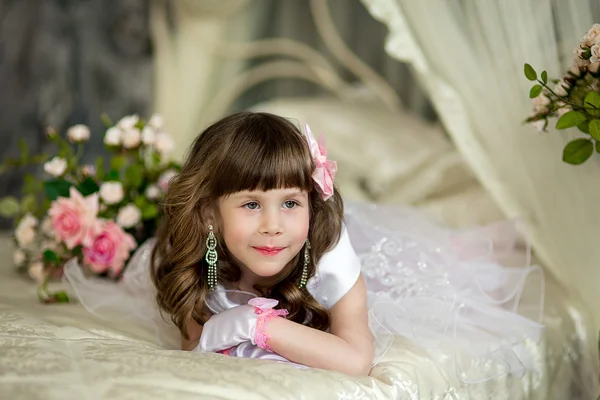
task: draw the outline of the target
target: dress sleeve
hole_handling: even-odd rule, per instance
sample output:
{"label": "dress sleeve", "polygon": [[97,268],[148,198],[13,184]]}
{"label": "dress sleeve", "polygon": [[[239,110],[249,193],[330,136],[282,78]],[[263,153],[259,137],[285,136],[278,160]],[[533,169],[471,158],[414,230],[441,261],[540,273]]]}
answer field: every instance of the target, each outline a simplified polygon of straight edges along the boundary
{"label": "dress sleeve", "polygon": [[317,272],[313,278],[307,283],[307,288],[316,300],[328,309],[330,309],[354,286],[361,272],[361,266],[360,261],[352,246],[346,226],[343,224],[340,239],[336,246],[321,257],[317,267]]}

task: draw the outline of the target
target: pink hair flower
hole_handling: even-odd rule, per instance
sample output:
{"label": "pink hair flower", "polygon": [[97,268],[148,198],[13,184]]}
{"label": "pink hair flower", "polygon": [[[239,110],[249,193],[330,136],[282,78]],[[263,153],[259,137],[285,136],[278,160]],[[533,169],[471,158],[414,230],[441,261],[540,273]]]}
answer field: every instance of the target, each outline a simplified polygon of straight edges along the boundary
{"label": "pink hair flower", "polygon": [[318,142],[314,137],[308,125],[305,125],[304,136],[308,143],[309,147],[315,166],[315,170],[312,176],[318,188],[322,195],[324,200],[330,199],[334,192],[334,178],[337,171],[337,162],[327,159],[327,150],[324,138],[320,137]]}

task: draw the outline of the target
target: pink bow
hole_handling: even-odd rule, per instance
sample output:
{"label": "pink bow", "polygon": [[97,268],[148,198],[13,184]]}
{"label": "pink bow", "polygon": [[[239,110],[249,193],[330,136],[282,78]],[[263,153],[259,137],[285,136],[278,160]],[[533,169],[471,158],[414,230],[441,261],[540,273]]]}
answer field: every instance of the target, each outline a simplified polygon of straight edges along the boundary
{"label": "pink bow", "polygon": [[258,308],[264,311],[265,310],[271,309],[275,307],[279,303],[278,300],[261,297],[256,297],[256,298],[249,299],[248,304],[256,308]]}
{"label": "pink bow", "polygon": [[320,137],[318,143],[315,139],[308,125],[305,125],[305,137],[308,143],[315,165],[316,166],[312,176],[322,194],[324,200],[330,199],[334,192],[334,178],[337,171],[337,163],[327,159],[327,150],[324,138]]}

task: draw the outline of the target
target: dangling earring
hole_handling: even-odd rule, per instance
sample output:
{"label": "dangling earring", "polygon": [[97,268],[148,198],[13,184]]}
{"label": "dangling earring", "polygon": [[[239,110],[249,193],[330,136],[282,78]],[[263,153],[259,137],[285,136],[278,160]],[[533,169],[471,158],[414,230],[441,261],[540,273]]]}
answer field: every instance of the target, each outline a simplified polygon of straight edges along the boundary
{"label": "dangling earring", "polygon": [[218,256],[216,250],[217,241],[215,236],[213,232],[213,226],[208,224],[209,233],[206,242],[207,251],[205,257],[205,259],[208,264],[208,281],[209,287],[212,291],[216,288],[217,280],[217,264]]}
{"label": "dangling earring", "polygon": [[306,286],[308,275],[308,266],[310,262],[310,251],[311,247],[310,243],[308,239],[306,239],[304,253],[304,262],[300,283],[299,288],[302,289]]}

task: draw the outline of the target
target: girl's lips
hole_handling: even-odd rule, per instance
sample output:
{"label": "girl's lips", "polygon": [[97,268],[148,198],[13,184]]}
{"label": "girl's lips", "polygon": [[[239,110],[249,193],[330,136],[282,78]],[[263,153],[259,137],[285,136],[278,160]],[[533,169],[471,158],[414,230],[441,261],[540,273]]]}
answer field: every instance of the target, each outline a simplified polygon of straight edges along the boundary
{"label": "girl's lips", "polygon": [[264,255],[270,256],[274,256],[280,253],[286,247],[252,247],[259,252]]}

